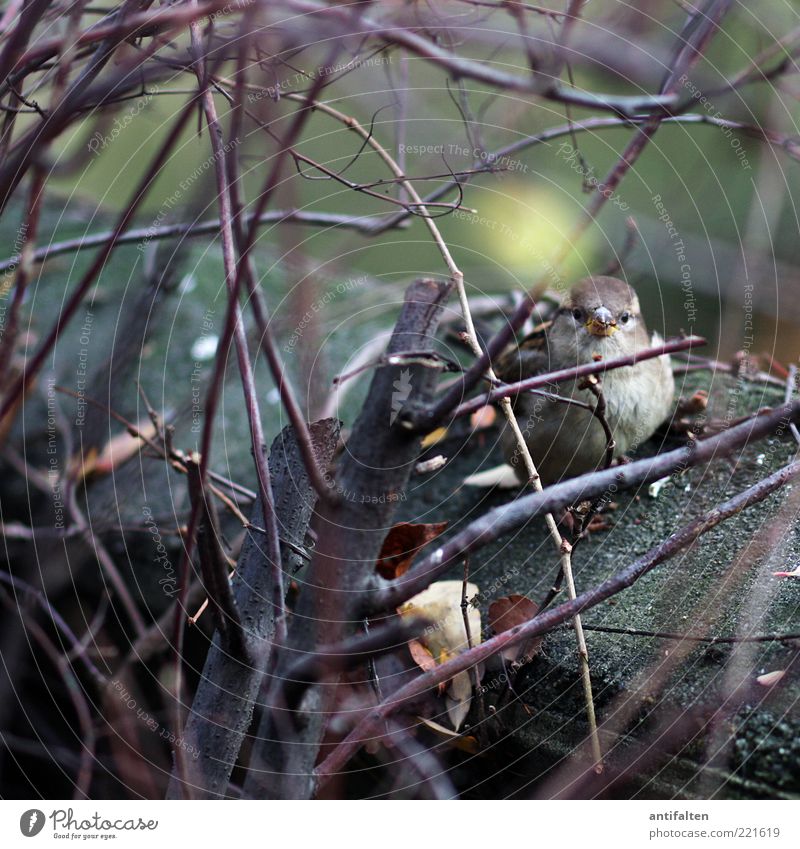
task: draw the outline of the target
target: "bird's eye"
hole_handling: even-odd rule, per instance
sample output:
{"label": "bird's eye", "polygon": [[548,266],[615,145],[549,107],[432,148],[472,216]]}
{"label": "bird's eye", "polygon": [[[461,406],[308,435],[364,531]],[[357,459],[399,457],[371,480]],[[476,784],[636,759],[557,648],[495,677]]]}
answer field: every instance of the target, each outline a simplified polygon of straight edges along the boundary
{"label": "bird's eye", "polygon": [[620,315],[620,322],[624,324],[628,323],[631,317],[630,313],[627,310]]}
{"label": "bird's eye", "polygon": [[572,310],[572,314],[575,319],[580,321],[583,315],[582,310],[578,308]]}

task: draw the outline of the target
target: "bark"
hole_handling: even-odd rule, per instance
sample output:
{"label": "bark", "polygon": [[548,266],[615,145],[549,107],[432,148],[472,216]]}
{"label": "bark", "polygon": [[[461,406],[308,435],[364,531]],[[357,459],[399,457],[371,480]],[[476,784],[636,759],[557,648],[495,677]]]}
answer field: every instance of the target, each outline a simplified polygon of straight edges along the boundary
{"label": "bark", "polygon": [[[220,632],[215,634],[184,732],[188,788],[181,785],[174,773],[167,794],[168,798],[179,798],[185,794],[198,798],[226,797],[230,776],[239,754],[243,739],[250,725],[270,655],[275,626],[270,577],[262,531],[250,528],[242,547],[233,584],[234,598],[245,634],[252,663],[244,663],[224,650]],[[270,474],[273,482],[277,524],[281,538],[282,562],[288,575],[292,575],[303,561],[297,550],[302,546],[317,497],[310,483],[293,431],[287,426],[274,441],[269,456]],[[338,440],[339,423],[327,418],[312,425],[311,432],[317,460],[323,469],[330,463]],[[251,521],[258,528],[262,514],[260,497],[252,506]]]}
{"label": "bark", "polygon": [[[400,412],[408,405],[429,401],[436,372],[419,364],[403,366],[388,365],[376,371],[366,400],[338,466],[334,500],[322,506],[313,523],[320,540],[291,625],[287,652],[282,652],[269,709],[264,712],[244,789],[248,797],[304,799],[313,793],[313,768],[318,758],[326,719],[333,708],[336,686],[309,686],[298,706],[281,703],[281,679],[298,659],[324,645],[335,645],[354,632],[359,621],[356,612],[375,583],[375,562],[420,450],[420,438],[399,426]],[[448,285],[431,280],[419,280],[410,286],[386,353],[431,350]]]}

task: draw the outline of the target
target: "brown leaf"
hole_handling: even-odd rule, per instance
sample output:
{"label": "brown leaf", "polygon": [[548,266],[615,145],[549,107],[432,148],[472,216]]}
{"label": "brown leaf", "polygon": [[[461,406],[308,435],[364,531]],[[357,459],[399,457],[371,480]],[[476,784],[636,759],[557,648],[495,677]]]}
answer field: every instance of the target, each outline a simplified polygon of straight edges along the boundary
{"label": "brown leaf", "polygon": [[493,425],[497,417],[496,409],[490,405],[485,405],[474,412],[470,417],[470,421],[471,427],[475,430],[485,429]]}
{"label": "brown leaf", "polygon": [[[491,603],[488,611],[489,623],[494,633],[498,634],[525,623],[534,617],[538,611],[538,605],[523,595],[513,594],[500,598]],[[510,662],[514,662],[524,655],[524,659],[530,659],[538,652],[542,642],[542,637],[537,637],[523,643],[508,647],[501,652],[503,657]]]}
{"label": "brown leaf", "polygon": [[415,639],[408,641],[409,650],[414,661],[424,672],[432,670],[436,667],[436,662],[431,653],[422,643]]}
{"label": "brown leaf", "polygon": [[[408,642],[409,650],[413,660],[420,668],[424,673],[436,667],[437,663],[430,651],[418,640],[413,639]],[[443,682],[438,685],[438,694],[441,695],[444,691],[445,687],[445,683]]]}
{"label": "brown leaf", "polygon": [[93,448],[84,455],[72,458],[71,465],[71,473],[82,480],[92,476],[102,476],[114,473],[119,468],[139,453],[145,444],[144,439],[152,439],[157,436],[156,428],[148,418],[137,423],[136,429],[143,438],[126,430],[111,438],[105,445],[100,452]]}
{"label": "brown leaf", "polygon": [[538,605],[523,595],[513,594],[500,598],[490,604],[488,612],[489,624],[496,635],[526,622],[535,616],[538,611]]}
{"label": "brown leaf", "polygon": [[377,572],[384,578],[390,580],[403,575],[409,568],[418,551],[442,533],[447,526],[448,522],[426,524],[402,522],[391,528],[383,544],[376,566]]}

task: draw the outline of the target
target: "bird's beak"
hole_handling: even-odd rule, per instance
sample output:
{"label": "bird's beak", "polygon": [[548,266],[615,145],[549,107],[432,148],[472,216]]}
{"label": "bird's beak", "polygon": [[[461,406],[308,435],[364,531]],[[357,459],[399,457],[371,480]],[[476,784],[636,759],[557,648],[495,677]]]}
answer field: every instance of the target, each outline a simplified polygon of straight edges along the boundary
{"label": "bird's beak", "polygon": [[618,330],[617,325],[611,312],[602,305],[593,311],[585,326],[592,335],[600,337],[609,337]]}

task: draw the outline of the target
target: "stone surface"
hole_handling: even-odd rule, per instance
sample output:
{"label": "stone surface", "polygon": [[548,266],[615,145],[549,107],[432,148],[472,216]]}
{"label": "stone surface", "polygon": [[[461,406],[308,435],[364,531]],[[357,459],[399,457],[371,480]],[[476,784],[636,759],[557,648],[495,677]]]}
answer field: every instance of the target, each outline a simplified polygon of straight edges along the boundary
{"label": "stone surface", "polygon": [[[800,795],[800,725],[794,714],[800,686],[792,669],[774,689],[753,682],[762,673],[789,668],[798,652],[800,641],[727,644],[690,643],[669,639],[587,630],[592,680],[599,719],[616,723],[618,735],[605,734],[604,746],[611,751],[607,773],[612,776],[627,758],[644,751],[642,760],[623,781],[604,791],[609,795],[652,797],[779,797]],[[583,615],[587,625],[719,637],[799,632],[800,580],[773,577],[773,571],[791,570],[800,558],[800,541],[794,525],[800,488],[797,483],[709,532],[689,551],[660,566],[628,590]],[[542,779],[541,774],[575,749],[587,732],[573,631],[565,628],[546,637],[542,651],[515,683],[521,699],[502,706],[484,730],[494,742],[488,756],[505,775],[487,793],[555,793],[566,777]],[[704,468],[691,469],[651,498],[646,489],[621,494],[616,510],[606,516],[613,527],[580,543],[573,558],[578,591],[597,584],[665,538],[669,533],[786,463],[795,453],[791,439],[772,438]],[[450,458],[440,474],[413,480],[402,518],[423,521],[451,520],[447,534],[516,493],[460,487],[464,476],[501,460],[492,433],[474,438],[462,449],[447,441],[433,450]],[[542,522],[537,519],[512,537],[506,537],[472,555],[469,578],[481,587],[483,610],[492,599],[514,591],[540,601],[556,576],[558,561]],[[711,391],[711,416],[739,413],[783,400],[781,390],[706,375],[682,386],[684,396],[702,384]],[[496,674],[484,679],[495,703],[501,691]],[[710,718],[733,688],[732,706]],[[648,752],[667,717],[667,734]],[[641,455],[659,449],[653,440],[642,448]],[[626,720],[617,710],[625,701]]]}

